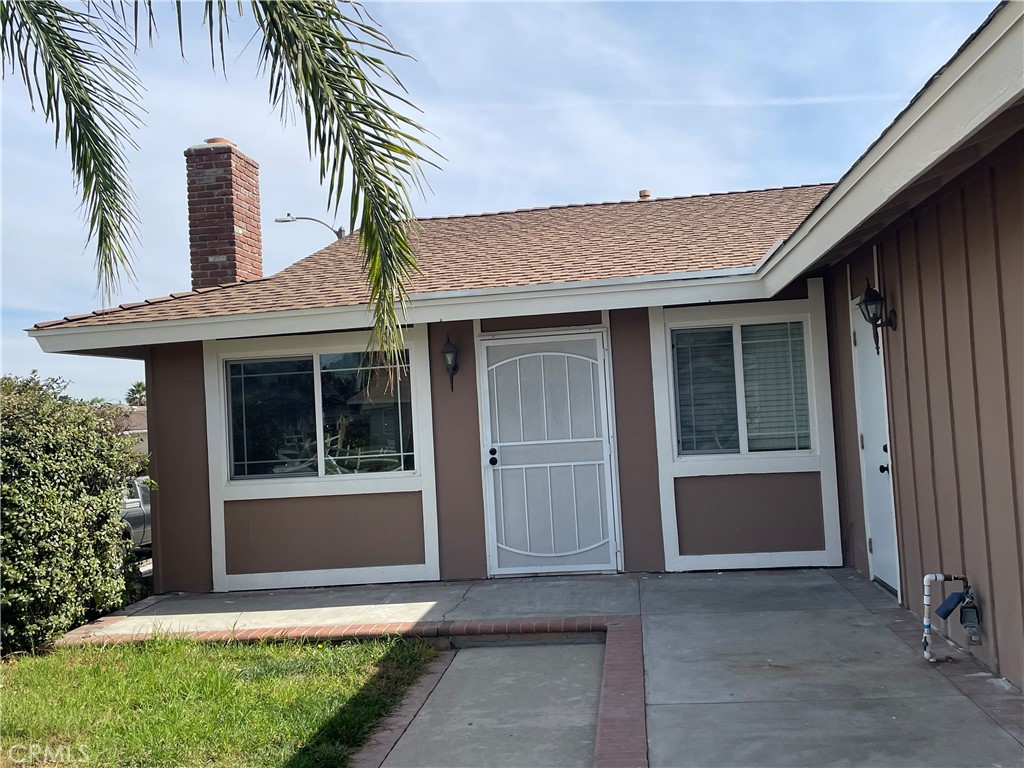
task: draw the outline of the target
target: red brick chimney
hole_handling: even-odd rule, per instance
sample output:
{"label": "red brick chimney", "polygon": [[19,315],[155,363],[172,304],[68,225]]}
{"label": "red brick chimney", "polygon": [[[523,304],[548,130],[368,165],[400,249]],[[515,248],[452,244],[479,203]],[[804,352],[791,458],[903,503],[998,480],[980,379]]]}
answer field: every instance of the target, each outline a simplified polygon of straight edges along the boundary
{"label": "red brick chimney", "polygon": [[186,160],[192,285],[194,289],[263,278],[258,164],[237,149],[233,142],[218,137],[188,148],[184,153]]}

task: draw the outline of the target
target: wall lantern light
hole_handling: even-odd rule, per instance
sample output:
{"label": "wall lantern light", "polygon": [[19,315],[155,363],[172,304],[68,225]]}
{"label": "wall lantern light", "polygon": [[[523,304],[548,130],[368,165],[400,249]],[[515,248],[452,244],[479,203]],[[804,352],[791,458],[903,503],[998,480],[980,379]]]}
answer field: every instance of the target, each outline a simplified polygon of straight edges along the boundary
{"label": "wall lantern light", "polygon": [[866,290],[858,302],[859,307],[865,320],[872,326],[876,353],[880,352],[878,329],[887,327],[893,330],[897,329],[897,315],[895,310],[890,309],[883,319],[883,315],[885,311],[885,297],[870,285],[869,279],[866,283]]}
{"label": "wall lantern light", "polygon": [[450,379],[451,391],[454,391],[454,376],[459,372],[458,355],[458,349],[448,336],[446,341],[442,347],[441,351]]}

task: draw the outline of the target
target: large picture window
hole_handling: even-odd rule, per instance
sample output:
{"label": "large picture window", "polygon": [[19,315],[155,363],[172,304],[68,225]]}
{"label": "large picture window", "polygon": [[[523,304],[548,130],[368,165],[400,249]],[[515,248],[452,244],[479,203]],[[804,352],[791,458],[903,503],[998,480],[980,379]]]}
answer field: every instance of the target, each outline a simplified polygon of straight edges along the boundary
{"label": "large picture window", "polygon": [[412,415],[407,361],[397,370],[370,364],[361,353],[327,353],[283,358],[226,362],[229,395],[231,479],[260,477],[333,475],[414,470]]}
{"label": "large picture window", "polygon": [[783,322],[675,330],[672,334],[675,369],[677,421],[677,450],[679,455],[690,455],[805,450],[811,448],[809,406],[803,322]]}

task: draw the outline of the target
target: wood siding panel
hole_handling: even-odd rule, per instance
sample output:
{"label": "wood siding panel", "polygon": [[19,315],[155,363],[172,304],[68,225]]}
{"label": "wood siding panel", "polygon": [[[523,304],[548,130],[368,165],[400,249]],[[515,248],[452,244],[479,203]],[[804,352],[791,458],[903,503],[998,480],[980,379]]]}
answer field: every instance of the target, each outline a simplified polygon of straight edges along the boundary
{"label": "wood siding panel", "polygon": [[[880,250],[881,290],[900,317],[897,331],[883,331],[894,487],[904,604],[921,613],[921,575],[935,570],[964,572],[972,579],[982,610],[982,645],[970,647],[981,660],[1020,687],[1024,682],[1024,545],[1020,496],[1024,471],[1024,255],[1024,134],[1020,132],[882,232],[872,244]],[[848,269],[861,283],[849,286],[854,294],[861,292],[867,268],[861,251],[831,268],[832,280],[841,281]],[[837,351],[832,365],[841,395],[853,373],[847,369],[850,348]],[[952,622],[938,627],[958,642],[966,641],[955,615]],[[841,344],[843,329],[838,310],[833,313],[833,337]],[[846,505],[857,503],[852,481],[845,481]],[[848,419],[837,419],[843,430],[852,429]],[[943,594],[958,587],[944,584]],[[850,473],[851,461],[840,463]],[[863,518],[851,510],[849,519]],[[837,445],[848,439],[837,435]]]}
{"label": "wood siding panel", "polygon": [[[915,576],[924,572],[915,477],[914,444],[911,439],[911,402],[913,396],[908,385],[908,340],[905,332],[891,333],[884,331],[885,368],[890,416],[890,450],[895,502],[897,507],[897,531],[900,544],[901,588],[904,602],[911,605],[920,605],[922,598],[921,579]],[[881,292],[889,298],[890,306],[904,308],[901,262],[896,235],[892,231],[880,242],[881,270]]]}
{"label": "wood siding panel", "polygon": [[1021,496],[1024,489],[1024,152],[1020,152],[1010,161],[996,170],[993,183],[997,240],[1003,297],[1003,342],[1007,366],[1006,396],[1010,406],[1011,463],[1014,468],[1014,514],[1019,551],[1021,590],[1024,596],[1024,514],[1021,508]]}
{"label": "wood siding panel", "polygon": [[[951,401],[954,405],[951,415],[951,432],[962,522],[961,526],[964,568],[975,573],[967,574],[974,579],[980,607],[985,616],[991,615],[992,573],[986,566],[979,574],[974,564],[989,562],[989,546],[986,526],[977,522],[983,519],[980,501],[983,495],[981,460],[978,450],[978,423],[976,410],[975,361],[971,325],[972,308],[961,195],[961,189],[956,189],[937,202],[941,244],[940,265],[944,278],[944,293],[937,299],[944,308],[947,354],[956,363],[949,366],[948,382]],[[989,663],[995,663],[995,654],[989,656]]]}
{"label": "wood siding panel", "polygon": [[919,530],[922,571],[939,572],[942,568],[938,521],[936,516],[933,461],[934,451],[932,443],[929,395],[925,349],[926,328],[924,322],[923,300],[921,293],[916,221],[898,230],[898,244],[902,327],[900,331],[904,339],[908,395],[909,435],[903,434],[904,441],[909,437],[912,441],[913,478]]}
{"label": "wood siding panel", "polygon": [[962,555],[960,529],[960,513],[953,448],[945,323],[942,299],[944,295],[937,212],[933,206],[922,212],[915,224],[915,231],[924,341],[925,374],[928,432],[931,443],[929,457],[923,457],[931,468],[933,500],[935,512],[935,530],[939,544],[938,558],[942,572],[962,573],[964,566]]}
{"label": "wood siding panel", "polygon": [[993,601],[997,607],[991,626],[1000,649],[999,658],[1002,673],[1019,681],[1024,675],[1023,653],[1004,652],[1020,644],[1024,625],[1021,613],[1019,541],[1015,535],[1013,476],[1010,455],[1009,407],[1006,390],[1006,366],[1001,329],[1003,321],[998,259],[995,247],[994,211],[989,174],[985,173],[974,177],[965,187],[964,192],[968,258],[971,270],[971,290],[973,310],[972,332],[974,338],[981,462],[984,485],[983,503],[990,544],[991,567],[993,574]]}

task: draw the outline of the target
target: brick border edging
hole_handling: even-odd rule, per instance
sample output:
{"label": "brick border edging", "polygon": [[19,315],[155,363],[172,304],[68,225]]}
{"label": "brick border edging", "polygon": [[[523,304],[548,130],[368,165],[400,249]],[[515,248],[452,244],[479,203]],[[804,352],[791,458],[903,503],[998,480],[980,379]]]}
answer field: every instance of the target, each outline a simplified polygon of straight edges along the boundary
{"label": "brick border edging", "polygon": [[62,647],[85,644],[97,631],[117,623],[146,609],[174,595],[174,593],[151,595],[119,610],[103,616],[87,624],[71,630],[55,641],[55,647]]}
{"label": "brick border edging", "polygon": [[630,621],[639,617],[616,615],[592,615],[584,616],[456,620],[376,623],[360,623],[223,630],[148,631],[132,633],[99,635],[92,632],[79,634],[77,630],[60,639],[57,644],[63,646],[139,643],[158,637],[176,637],[196,639],[202,642],[240,642],[253,643],[265,640],[364,640],[390,636],[439,638],[473,635],[506,635],[605,632],[610,625]]}
{"label": "brick border edging", "polygon": [[[968,651],[957,646],[933,627],[933,636],[940,637],[950,643],[950,648],[944,655],[951,656],[955,663],[932,663],[927,665],[940,674],[994,722],[1018,742],[1024,745],[1024,725],[1021,721],[1020,711],[1024,704],[1024,696],[1014,690],[996,690],[983,680],[999,677]],[[920,654],[922,629],[921,619],[910,610],[896,602],[896,598],[852,568],[829,571],[834,579],[870,612],[888,619],[887,628]],[[985,678],[979,677],[979,673],[989,676]]]}
{"label": "brick border edging", "polygon": [[350,756],[348,764],[349,768],[380,768],[411,724],[448,669],[455,657],[455,651],[442,651],[429,667],[424,675],[412,685],[399,705],[393,712],[381,720],[362,747]]}
{"label": "brick border edging", "polygon": [[648,747],[646,725],[646,703],[644,673],[644,659],[641,616],[635,616],[607,625],[605,651],[593,764],[594,768],[648,768]]}

